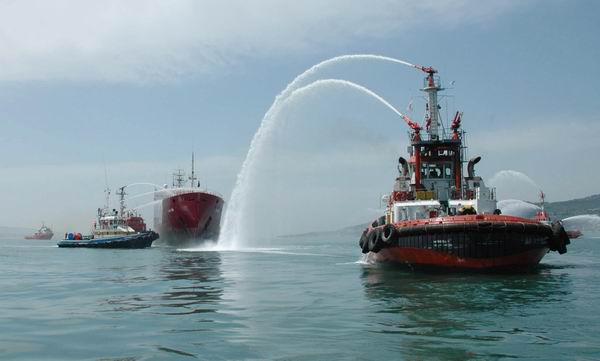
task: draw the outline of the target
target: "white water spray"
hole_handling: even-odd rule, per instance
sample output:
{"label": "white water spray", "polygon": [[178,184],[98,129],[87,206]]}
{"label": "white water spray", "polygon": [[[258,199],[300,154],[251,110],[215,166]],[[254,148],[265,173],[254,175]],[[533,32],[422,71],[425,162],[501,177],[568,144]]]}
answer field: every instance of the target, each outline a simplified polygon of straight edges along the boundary
{"label": "white water spray", "polygon": [[287,86],[280,94],[276,96],[275,100],[265,115],[263,119],[267,118],[277,105],[291,94],[295,89],[299,88],[304,81],[308,78],[324,68],[344,62],[358,60],[373,60],[389,62],[403,65],[415,68],[418,68],[418,66],[405,61],[385,56],[370,54],[356,54],[352,55],[344,55],[331,58],[321,62],[313,66],[299,75],[291,82]]}
{"label": "white water spray", "polygon": [[158,205],[162,203],[162,199],[157,199],[159,200],[154,200],[131,208],[133,210],[139,210],[147,207],[152,206]]}
{"label": "white water spray", "polygon": [[[499,193],[506,193],[511,184],[513,185],[518,184],[518,189],[531,199],[537,199],[538,194],[533,194],[533,192],[540,192],[541,188],[535,181],[525,174],[521,172],[513,170],[501,170],[492,176],[489,180],[489,184],[497,188]],[[515,196],[514,192],[511,192],[511,196]],[[522,186],[526,186],[525,190]]]}
{"label": "white water spray", "polygon": [[136,183],[132,183],[125,186],[125,187],[129,187],[141,185],[146,185],[151,186],[158,189],[162,189],[163,187],[153,183],[145,182],[138,182]]}
{"label": "white water spray", "polygon": [[277,124],[278,115],[287,103],[297,100],[308,93],[318,88],[325,87],[339,87],[353,89],[370,96],[374,98],[401,117],[404,115],[383,98],[372,91],[358,84],[343,80],[335,79],[325,79],[323,80],[318,80],[310,84],[292,91],[286,98],[278,98],[263,120],[251,143],[248,153],[240,171],[225,214],[223,227],[219,241],[220,248],[225,249],[236,249],[240,248],[243,229],[243,223],[246,204],[246,196],[249,190],[249,181],[253,176],[252,172],[258,156]]}
{"label": "white water spray", "polygon": [[175,194],[176,193],[169,189],[160,189],[152,191],[133,195],[128,197],[128,201],[135,199],[140,198],[151,195],[160,195],[163,197],[167,197]]}
{"label": "white water spray", "polygon": [[564,225],[567,230],[579,230],[586,234],[600,234],[600,216],[593,214],[585,214],[566,218],[562,220]]}
{"label": "white water spray", "polygon": [[541,207],[531,203],[520,200],[514,199],[509,199],[505,200],[498,201],[497,207],[502,211],[502,214],[526,218],[533,218],[538,211],[541,211]]}
{"label": "white water spray", "polygon": [[242,215],[240,210],[243,205],[240,199],[244,193],[241,188],[247,186],[249,169],[254,162],[254,155],[260,146],[265,133],[272,121],[273,115],[280,106],[283,101],[292,95],[295,90],[309,77],[323,68],[346,61],[363,60],[374,60],[395,63],[411,67],[417,68],[417,66],[408,62],[393,58],[384,56],[369,54],[356,54],[352,55],[344,55],[328,59],[317,64],[305,71],[290,82],[282,92],[276,96],[274,101],[264,116],[259,127],[252,140],[247,154],[240,171],[237,176],[236,183],[232,192],[224,217],[223,227],[219,241],[222,247],[233,249],[239,248],[240,224],[239,220]]}

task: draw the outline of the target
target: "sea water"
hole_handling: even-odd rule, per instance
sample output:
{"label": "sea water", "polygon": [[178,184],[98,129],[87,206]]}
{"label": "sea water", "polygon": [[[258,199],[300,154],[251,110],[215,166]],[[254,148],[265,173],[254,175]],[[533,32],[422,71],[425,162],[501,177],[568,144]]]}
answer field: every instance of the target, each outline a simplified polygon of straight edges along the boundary
{"label": "sea water", "polygon": [[573,240],[566,255],[548,254],[535,272],[522,274],[421,273],[398,267],[362,264],[357,234],[281,237],[272,242],[272,248],[243,249],[238,251],[186,251],[159,247],[137,250],[60,249],[51,241],[0,240],[0,359],[5,360],[324,360],[492,360],[518,359],[539,360],[594,360],[600,358],[600,239],[586,238]]}

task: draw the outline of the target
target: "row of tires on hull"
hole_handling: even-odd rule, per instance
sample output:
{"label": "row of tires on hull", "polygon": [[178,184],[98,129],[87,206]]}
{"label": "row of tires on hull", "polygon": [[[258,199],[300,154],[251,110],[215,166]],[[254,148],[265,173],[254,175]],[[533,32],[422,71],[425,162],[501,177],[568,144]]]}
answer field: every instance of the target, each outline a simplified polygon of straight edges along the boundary
{"label": "row of tires on hull", "polygon": [[570,240],[561,222],[557,221],[549,225],[538,223],[504,222],[497,222],[482,221],[478,222],[469,222],[449,224],[432,224],[402,227],[397,227],[391,224],[387,224],[366,229],[362,234],[359,243],[362,253],[372,252],[376,253],[385,248],[398,245],[398,240],[403,237],[424,235],[475,232],[483,234],[498,233],[512,233],[538,235],[543,236],[548,238],[548,248],[552,251],[558,251],[561,255],[567,252],[566,246],[570,244]]}

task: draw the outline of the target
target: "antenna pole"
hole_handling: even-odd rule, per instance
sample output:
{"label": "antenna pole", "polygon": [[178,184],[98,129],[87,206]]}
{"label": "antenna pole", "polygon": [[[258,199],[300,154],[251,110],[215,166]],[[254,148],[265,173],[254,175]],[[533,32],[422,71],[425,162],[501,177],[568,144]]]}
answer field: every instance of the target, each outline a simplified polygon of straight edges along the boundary
{"label": "antenna pole", "polygon": [[191,175],[189,178],[189,179],[191,182],[191,186],[192,188],[196,187],[194,185],[197,178],[195,175],[194,162],[194,152],[192,152],[192,162]]}
{"label": "antenna pole", "polygon": [[125,208],[126,208],[125,203],[125,196],[126,194],[124,190],[126,186],[122,186],[124,187],[120,187],[118,192],[117,193],[118,197],[119,195],[120,212],[121,216],[124,216]]}

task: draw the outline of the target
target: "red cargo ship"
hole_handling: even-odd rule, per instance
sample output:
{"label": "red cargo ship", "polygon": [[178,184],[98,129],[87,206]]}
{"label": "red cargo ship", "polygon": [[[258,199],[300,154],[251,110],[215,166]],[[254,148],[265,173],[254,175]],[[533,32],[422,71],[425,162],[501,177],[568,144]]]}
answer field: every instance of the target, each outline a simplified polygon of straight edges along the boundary
{"label": "red cargo ship", "polygon": [[[548,251],[557,251],[561,254],[565,253],[569,238],[560,221],[550,223],[545,213],[538,215],[537,220],[503,215],[497,207],[495,189],[486,187],[482,178],[475,175],[475,165],[482,158],[476,157],[466,162],[465,132],[460,129],[462,113],[457,111],[448,129],[444,127],[438,102],[438,91],[443,90],[436,70],[430,67],[414,66],[427,74],[422,91],[426,93],[425,134],[421,134],[423,127],[405,115],[400,114],[411,129],[408,161],[400,156],[397,177],[391,194],[385,196],[387,204],[385,215],[373,222],[363,233],[359,242],[362,251],[377,261],[388,261],[415,266],[486,270],[503,268],[508,269],[526,268],[537,265]],[[467,163],[467,172],[465,177],[463,170],[463,163]]]}
{"label": "red cargo ship", "polygon": [[[174,246],[178,246],[202,243],[206,240],[217,240],[219,235],[221,216],[224,202],[221,195],[201,188],[194,171],[194,156],[192,153],[192,167],[191,176],[186,179],[184,172],[179,169],[173,176],[173,184],[171,188],[165,188],[156,193],[155,199],[162,200],[155,210],[155,225],[161,236],[161,241]],[[186,187],[186,180],[190,182]]]}

